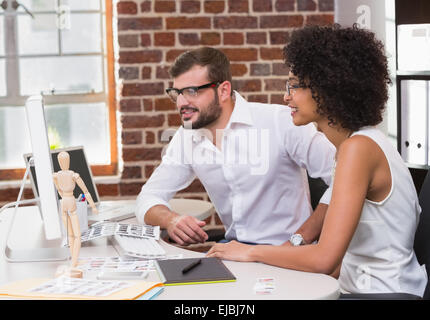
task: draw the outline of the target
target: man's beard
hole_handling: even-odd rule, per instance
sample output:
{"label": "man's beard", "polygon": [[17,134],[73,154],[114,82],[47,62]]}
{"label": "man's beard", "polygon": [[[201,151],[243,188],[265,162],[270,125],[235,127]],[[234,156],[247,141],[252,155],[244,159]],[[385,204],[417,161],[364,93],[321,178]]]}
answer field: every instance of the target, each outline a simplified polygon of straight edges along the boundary
{"label": "man's beard", "polygon": [[203,111],[199,110],[199,115],[195,122],[191,123],[191,121],[183,121],[183,127],[186,129],[200,129],[205,127],[211,124],[219,118],[221,114],[221,108],[219,105],[219,101],[218,96],[216,91],[214,99]]}

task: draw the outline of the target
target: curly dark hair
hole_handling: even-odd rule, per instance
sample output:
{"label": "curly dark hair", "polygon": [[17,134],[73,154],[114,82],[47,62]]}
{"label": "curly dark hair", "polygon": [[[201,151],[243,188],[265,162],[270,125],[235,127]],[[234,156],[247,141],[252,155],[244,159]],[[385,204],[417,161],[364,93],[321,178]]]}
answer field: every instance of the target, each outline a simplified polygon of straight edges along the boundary
{"label": "curly dark hair", "polygon": [[383,113],[388,96],[388,89],[387,85],[391,83],[383,43],[375,38],[375,34],[370,31],[361,29],[355,24],[350,28],[343,28],[337,24],[329,26],[309,26],[293,31],[289,42],[284,49],[285,64],[290,67],[291,72],[298,77],[300,86],[310,88],[314,99],[317,103],[319,114],[327,117],[331,125],[338,124],[344,128],[355,131],[365,126],[372,126],[381,122]]}

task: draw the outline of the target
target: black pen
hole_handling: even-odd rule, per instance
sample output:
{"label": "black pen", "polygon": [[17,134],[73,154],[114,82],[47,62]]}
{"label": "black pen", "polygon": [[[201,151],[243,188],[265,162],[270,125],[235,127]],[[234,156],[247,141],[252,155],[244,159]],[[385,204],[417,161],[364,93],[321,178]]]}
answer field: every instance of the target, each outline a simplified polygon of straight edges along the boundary
{"label": "black pen", "polygon": [[194,268],[202,262],[202,259],[198,259],[198,260],[193,262],[187,266],[183,268],[182,273],[184,274],[188,272]]}

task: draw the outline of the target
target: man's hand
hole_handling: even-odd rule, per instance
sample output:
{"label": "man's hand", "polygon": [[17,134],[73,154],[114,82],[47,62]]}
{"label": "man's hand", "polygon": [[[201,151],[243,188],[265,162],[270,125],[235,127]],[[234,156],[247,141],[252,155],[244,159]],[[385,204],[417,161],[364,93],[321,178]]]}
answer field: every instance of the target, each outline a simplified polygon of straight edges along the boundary
{"label": "man's hand", "polygon": [[167,227],[167,231],[171,239],[180,245],[185,245],[205,242],[208,238],[208,235],[204,232],[202,228],[207,222],[199,220],[197,218],[190,216],[177,216],[170,220]]}

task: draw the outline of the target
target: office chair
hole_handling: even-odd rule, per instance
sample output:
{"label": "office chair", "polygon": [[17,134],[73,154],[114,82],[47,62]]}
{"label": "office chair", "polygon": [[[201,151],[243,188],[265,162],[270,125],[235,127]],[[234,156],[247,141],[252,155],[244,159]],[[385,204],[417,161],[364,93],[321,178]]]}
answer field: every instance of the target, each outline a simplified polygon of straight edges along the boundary
{"label": "office chair", "polygon": [[[425,265],[428,279],[430,275],[430,238],[428,233],[430,232],[430,170],[429,170],[422,185],[419,195],[419,202],[422,210],[419,223],[415,234],[414,245],[414,250],[420,265]],[[358,294],[341,294],[340,299],[343,300],[364,300],[375,299],[398,300],[419,300],[422,298],[415,295],[404,293],[378,293],[376,294],[370,293]],[[422,299],[426,300],[430,300],[430,285],[429,279]]]}
{"label": "office chair", "polygon": [[[419,263],[426,266],[427,275],[429,280],[430,274],[430,238],[428,234],[430,231],[430,170],[429,170],[424,181],[420,191],[419,198],[419,202],[422,209],[420,220],[415,236],[414,245],[414,249]],[[423,299],[430,300],[430,285],[428,281],[424,294]]]}
{"label": "office chair", "polygon": [[322,196],[328,187],[325,183],[321,178],[313,178],[308,175],[307,177],[308,179],[309,188],[311,201],[311,205],[314,211],[317,206]]}

